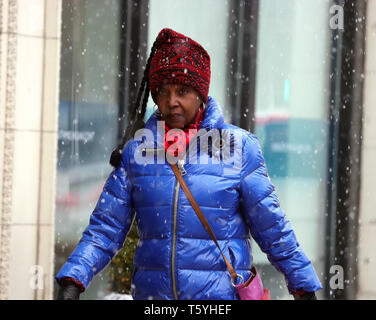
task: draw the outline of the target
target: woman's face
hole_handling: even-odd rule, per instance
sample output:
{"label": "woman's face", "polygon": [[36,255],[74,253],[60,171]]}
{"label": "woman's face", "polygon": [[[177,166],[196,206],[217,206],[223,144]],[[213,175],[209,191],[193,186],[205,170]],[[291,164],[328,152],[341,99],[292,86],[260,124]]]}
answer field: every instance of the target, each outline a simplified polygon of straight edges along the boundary
{"label": "woman's face", "polygon": [[190,124],[194,120],[196,113],[197,113],[202,102],[199,96],[195,90],[186,86],[174,84],[168,84],[158,87],[156,93],[156,100],[159,110],[162,115],[162,120],[164,120],[169,128],[177,128],[181,129]]}

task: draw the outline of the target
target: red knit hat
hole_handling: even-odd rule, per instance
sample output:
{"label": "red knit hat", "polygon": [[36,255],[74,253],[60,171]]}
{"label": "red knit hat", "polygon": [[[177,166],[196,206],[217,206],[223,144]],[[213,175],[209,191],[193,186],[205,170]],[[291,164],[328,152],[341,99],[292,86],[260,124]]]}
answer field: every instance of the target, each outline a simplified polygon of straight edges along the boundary
{"label": "red knit hat", "polygon": [[158,35],[155,43],[156,51],[151,61],[149,76],[150,89],[154,102],[156,102],[155,95],[157,88],[164,84],[179,84],[191,87],[197,91],[201,96],[205,103],[207,103],[210,80],[210,57],[206,50],[198,43],[190,38],[184,35],[167,28],[164,28]]}

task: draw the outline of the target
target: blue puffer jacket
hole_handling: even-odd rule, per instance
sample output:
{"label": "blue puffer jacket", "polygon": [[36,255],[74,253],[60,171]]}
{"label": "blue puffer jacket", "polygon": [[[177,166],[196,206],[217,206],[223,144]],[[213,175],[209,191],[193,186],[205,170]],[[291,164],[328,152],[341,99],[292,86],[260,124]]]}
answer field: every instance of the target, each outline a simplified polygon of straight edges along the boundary
{"label": "blue puffer jacket", "polygon": [[[230,284],[230,276],[218,249],[200,222],[168,163],[140,163],[136,158],[136,154],[155,160],[159,150],[163,150],[163,145],[158,142],[139,141],[132,139],[123,150],[121,166],[110,174],[94,211],[79,243],[56,277],[58,281],[63,277],[71,277],[81,282],[86,288],[94,275],[103,269],[122,246],[134,217],[137,223],[140,238],[134,257],[134,272],[132,278],[132,297],[136,299],[238,299],[235,288]],[[312,265],[297,241],[293,230],[278,202],[274,187],[270,181],[257,138],[248,132],[225,123],[220,108],[214,99],[209,97],[201,128],[212,129],[241,133],[240,139],[232,139],[233,146],[238,141],[240,166],[233,166],[224,158],[210,164],[197,164],[188,157],[184,166],[186,172],[184,178],[210,224],[222,249],[238,273],[248,280],[252,263],[250,235],[254,238],[273,266],[284,275],[290,292],[300,289],[307,291],[316,291],[322,288]],[[196,154],[200,160],[210,159],[216,154],[215,145],[220,146],[213,138],[213,146],[209,158],[205,148],[196,148]],[[158,114],[157,110],[148,120],[145,127],[158,136],[157,124]],[[236,148],[232,147],[233,154]]]}

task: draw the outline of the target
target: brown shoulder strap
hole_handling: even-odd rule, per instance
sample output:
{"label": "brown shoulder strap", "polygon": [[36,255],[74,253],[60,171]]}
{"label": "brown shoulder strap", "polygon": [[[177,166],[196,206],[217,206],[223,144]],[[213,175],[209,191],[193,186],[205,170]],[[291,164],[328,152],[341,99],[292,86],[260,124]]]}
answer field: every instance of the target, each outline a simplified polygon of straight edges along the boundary
{"label": "brown shoulder strap", "polygon": [[171,166],[173,171],[181,186],[192,206],[198,217],[205,228],[220,251],[225,262],[228,270],[231,275],[232,279],[236,279],[237,275],[234,269],[226,257],[221,249],[215,236],[209,224],[198,205],[189,189],[176,164],[172,164],[170,163]]}

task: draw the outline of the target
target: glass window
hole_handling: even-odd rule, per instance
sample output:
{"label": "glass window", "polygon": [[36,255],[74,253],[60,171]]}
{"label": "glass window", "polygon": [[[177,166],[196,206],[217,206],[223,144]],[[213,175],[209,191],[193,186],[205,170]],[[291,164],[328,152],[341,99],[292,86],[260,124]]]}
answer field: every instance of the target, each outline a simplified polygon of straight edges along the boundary
{"label": "glass window", "polygon": [[[292,224],[299,242],[314,265],[320,279],[324,285],[323,276],[324,261],[325,226],[326,218],[325,211],[326,189],[328,117],[330,52],[329,3],[324,0],[287,0],[283,1],[269,0],[260,0],[259,17],[256,88],[255,131],[259,137],[270,176],[280,199],[281,205]],[[273,269],[262,252],[254,245],[254,259],[264,272],[265,286],[271,288],[272,298],[291,299],[284,284],[283,276]]]}
{"label": "glass window", "polygon": [[[329,0],[259,0],[258,19],[255,118],[255,133],[259,137],[271,179],[275,186],[282,206],[292,224],[300,243],[315,266],[319,276],[323,281],[325,230],[325,202],[326,192],[329,71]],[[59,118],[58,165],[56,209],[56,221],[55,272],[59,270],[77,244],[102,191],[103,184],[111,169],[108,163],[111,152],[118,142],[119,90],[126,90],[136,82],[125,78],[124,88],[119,88],[119,69],[122,39],[131,47],[128,32],[145,24],[129,18],[132,14],[127,1],[126,30],[122,31],[122,15],[124,2],[117,0],[64,0],[63,4]],[[215,98],[222,107],[227,122],[231,122],[233,109],[228,103],[229,45],[229,21],[240,23],[233,10],[235,2],[211,0],[202,1],[148,0],[148,55],[159,30],[168,27],[191,37],[204,46],[211,57],[211,79],[209,95]],[[283,276],[272,267],[263,253],[254,244],[253,249],[254,260],[263,276],[265,286],[270,289],[273,299],[292,299],[288,294]],[[108,293],[109,281],[108,270],[104,269],[93,281],[81,299],[101,299]],[[154,104],[150,97],[146,119],[153,112]],[[128,66],[132,61],[128,59],[125,70],[129,77]],[[240,70],[243,74],[248,74],[250,70]],[[229,14],[234,14],[233,20],[229,18]]]}
{"label": "glass window", "polygon": [[[55,233],[55,275],[59,270],[81,238],[84,228],[88,225],[90,215],[96,204],[104,182],[111,169],[108,163],[111,152],[117,144],[118,91],[119,17],[119,0],[84,0],[80,1],[64,0],[63,5],[61,55],[58,151],[57,183]],[[106,293],[104,289],[108,286],[106,271],[96,277],[82,296],[82,299],[97,299],[103,297]]]}

